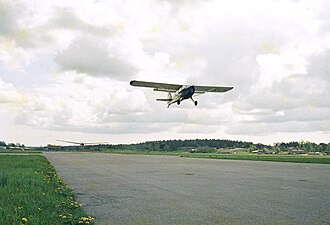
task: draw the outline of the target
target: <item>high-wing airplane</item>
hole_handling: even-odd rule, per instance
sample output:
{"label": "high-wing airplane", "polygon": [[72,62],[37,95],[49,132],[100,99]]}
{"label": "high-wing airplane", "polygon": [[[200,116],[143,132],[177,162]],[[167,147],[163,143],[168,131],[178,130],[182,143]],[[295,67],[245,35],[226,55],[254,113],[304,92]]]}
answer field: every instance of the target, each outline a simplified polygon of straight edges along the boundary
{"label": "high-wing airplane", "polygon": [[153,88],[154,91],[159,91],[168,92],[168,97],[165,99],[155,99],[158,101],[166,101],[169,109],[171,104],[177,103],[179,106],[181,102],[182,101],[186,99],[191,99],[197,107],[198,102],[193,99],[193,95],[196,94],[203,94],[207,92],[226,92],[232,89],[234,87],[230,87],[208,86],[187,85],[173,84],[161,83],[141,81],[132,80],[129,85],[141,87]]}

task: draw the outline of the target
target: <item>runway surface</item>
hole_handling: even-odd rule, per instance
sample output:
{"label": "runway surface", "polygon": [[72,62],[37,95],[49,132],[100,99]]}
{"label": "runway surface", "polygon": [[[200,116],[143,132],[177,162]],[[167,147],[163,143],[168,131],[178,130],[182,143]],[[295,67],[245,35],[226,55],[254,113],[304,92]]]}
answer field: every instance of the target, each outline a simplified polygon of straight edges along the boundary
{"label": "runway surface", "polygon": [[164,224],[279,224],[330,224],[330,165],[247,161],[181,158],[173,156],[126,155],[99,153],[44,153],[58,173],[76,193],[78,199],[84,206],[85,211],[89,214],[95,216],[99,225],[110,224],[122,225],[131,224],[151,225]]}

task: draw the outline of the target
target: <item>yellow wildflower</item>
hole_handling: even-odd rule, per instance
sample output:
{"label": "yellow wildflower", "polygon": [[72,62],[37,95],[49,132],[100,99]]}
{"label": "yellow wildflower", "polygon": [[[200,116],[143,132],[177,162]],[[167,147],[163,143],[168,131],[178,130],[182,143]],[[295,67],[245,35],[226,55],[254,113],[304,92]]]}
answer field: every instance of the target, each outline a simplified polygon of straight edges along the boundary
{"label": "yellow wildflower", "polygon": [[23,217],[21,220],[24,222],[27,222],[28,221],[27,218]]}

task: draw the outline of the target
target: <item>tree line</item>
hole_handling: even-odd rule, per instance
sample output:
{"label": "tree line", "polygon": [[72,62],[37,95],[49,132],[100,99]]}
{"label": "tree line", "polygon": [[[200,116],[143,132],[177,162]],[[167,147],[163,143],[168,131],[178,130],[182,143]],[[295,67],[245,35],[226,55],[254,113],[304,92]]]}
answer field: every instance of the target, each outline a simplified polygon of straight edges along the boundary
{"label": "tree line", "polygon": [[[290,142],[286,143],[282,142],[275,143],[272,145],[267,145],[259,143],[256,144],[252,142],[230,140],[224,139],[225,140],[217,139],[195,139],[191,140],[173,140],[151,141],[134,144],[105,145],[102,145],[103,148],[122,150],[154,151],[168,152],[187,150],[197,148],[201,149],[205,148],[212,149],[240,149],[251,150],[277,151],[303,150],[307,152],[330,152],[330,143],[322,143],[318,144],[311,142],[306,141],[294,142]],[[84,148],[92,148],[92,146],[87,146]]]}
{"label": "tree line", "polygon": [[[295,141],[284,143],[286,142],[278,142],[271,145],[267,145],[259,143],[256,144],[252,142],[230,140],[224,139],[189,139],[187,140],[169,140],[151,141],[133,144],[119,144],[113,145],[111,144],[103,145],[85,146],[84,149],[97,151],[98,150],[125,150],[148,151],[173,152],[174,151],[187,151],[193,149],[197,149],[205,151],[210,151],[218,149],[242,149],[250,151],[274,151],[279,152],[279,151],[302,150],[306,152],[325,152],[330,153],[330,143],[321,143],[317,144],[312,142],[306,141]],[[16,143],[10,143],[6,144],[4,141],[0,141],[0,147],[4,147],[8,148],[17,147],[23,148],[26,146],[24,144]],[[83,149],[79,146],[61,146],[61,148],[56,148],[59,150],[69,150],[71,151]]]}
{"label": "tree line", "polygon": [[8,143],[7,145],[5,141],[0,141],[0,147],[18,147],[23,148],[26,146],[24,144],[18,143]]}

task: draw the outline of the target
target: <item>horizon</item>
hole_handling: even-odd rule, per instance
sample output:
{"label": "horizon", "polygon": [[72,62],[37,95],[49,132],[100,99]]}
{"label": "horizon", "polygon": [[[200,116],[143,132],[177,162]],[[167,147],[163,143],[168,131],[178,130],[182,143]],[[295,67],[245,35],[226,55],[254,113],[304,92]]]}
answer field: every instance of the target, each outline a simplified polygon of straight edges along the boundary
{"label": "horizon", "polygon": [[[182,141],[201,140],[209,140],[226,141],[243,142],[247,143],[251,143],[255,145],[260,144],[268,146],[273,146],[277,143],[291,143],[295,142],[300,143],[314,143],[318,145],[322,144],[322,143],[326,144],[330,144],[330,142],[316,142],[305,140],[282,142],[276,142],[268,144],[266,143],[256,142],[250,141],[246,141],[234,139],[217,139],[201,138],[197,138],[195,139],[180,139],[154,140],[144,141],[140,142],[122,143],[109,143],[111,142],[105,143],[100,143],[94,142],[96,143],[94,146],[99,145],[136,145],[150,142],[177,141]],[[13,144],[22,144],[26,147],[44,147],[48,145],[61,146],[78,146],[78,144],[66,143],[68,144],[56,144],[36,145],[25,145],[25,143],[17,142],[7,142],[4,140],[0,140],[0,142],[2,141],[6,143],[6,145]],[[87,142],[72,140],[78,143],[85,143]],[[87,145],[89,146],[93,146],[93,145]]]}

